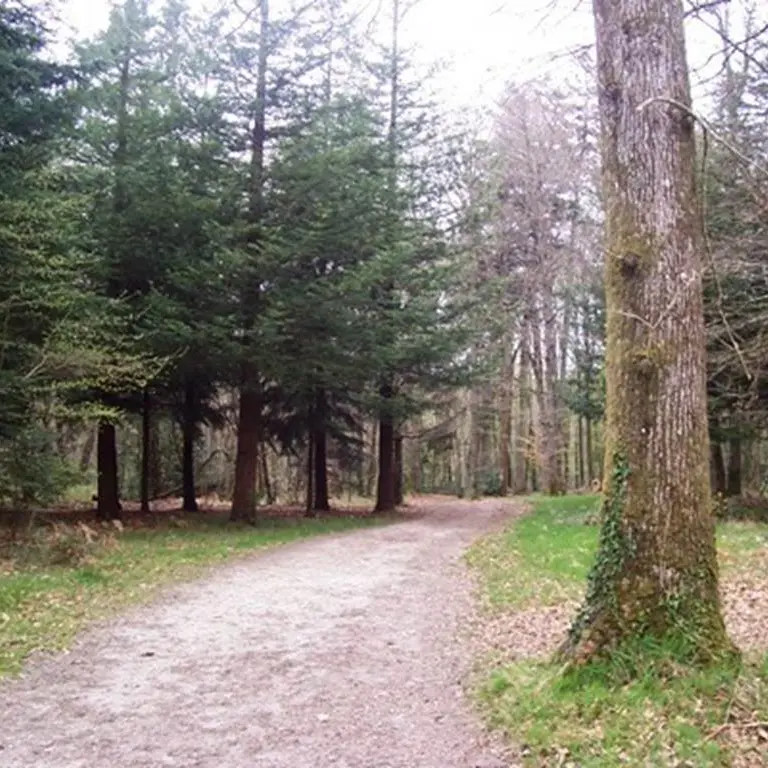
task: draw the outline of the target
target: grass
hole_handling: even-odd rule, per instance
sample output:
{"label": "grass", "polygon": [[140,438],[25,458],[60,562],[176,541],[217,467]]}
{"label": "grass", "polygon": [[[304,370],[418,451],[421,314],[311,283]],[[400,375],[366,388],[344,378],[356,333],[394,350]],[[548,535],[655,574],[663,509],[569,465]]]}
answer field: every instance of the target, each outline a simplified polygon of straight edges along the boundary
{"label": "grass", "polygon": [[220,519],[201,516],[185,528],[155,529],[124,533],[96,551],[85,563],[75,567],[37,565],[22,558],[0,561],[0,677],[18,673],[30,654],[37,651],[55,651],[65,649],[88,622],[113,614],[118,608],[150,599],[162,585],[199,575],[205,567],[270,546],[289,543],[306,537],[381,524],[382,519],[358,517],[309,520],[283,520],[266,522],[258,527],[229,525]]}
{"label": "grass", "polygon": [[[760,724],[768,719],[768,657],[727,663],[696,671],[679,662],[684,650],[670,643],[654,643],[644,639],[607,660],[572,669],[560,668],[549,660],[526,660],[500,666],[492,661],[482,678],[477,695],[491,725],[504,731],[514,743],[521,745],[526,766],[569,766],[587,768],[690,766],[694,768],[768,765],[764,749],[768,728]],[[585,525],[584,517],[595,510],[599,499],[592,496],[532,499],[533,512],[504,531],[478,542],[467,556],[479,574],[490,611],[500,613],[556,604],[581,598],[597,543],[598,527]],[[718,551],[724,572],[737,572],[758,565],[760,550],[768,538],[768,526],[752,523],[725,523],[718,526]]]}

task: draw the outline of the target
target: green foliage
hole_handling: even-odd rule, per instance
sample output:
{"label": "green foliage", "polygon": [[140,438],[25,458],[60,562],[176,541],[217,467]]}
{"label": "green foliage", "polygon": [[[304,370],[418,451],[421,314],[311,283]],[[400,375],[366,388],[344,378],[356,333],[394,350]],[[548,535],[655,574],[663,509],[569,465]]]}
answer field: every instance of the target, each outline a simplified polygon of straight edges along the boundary
{"label": "green foliage", "polygon": [[78,471],[55,451],[51,435],[35,426],[31,426],[14,436],[14,441],[0,441],[0,504],[16,509],[26,509],[33,505],[44,505],[54,503],[78,478]]}

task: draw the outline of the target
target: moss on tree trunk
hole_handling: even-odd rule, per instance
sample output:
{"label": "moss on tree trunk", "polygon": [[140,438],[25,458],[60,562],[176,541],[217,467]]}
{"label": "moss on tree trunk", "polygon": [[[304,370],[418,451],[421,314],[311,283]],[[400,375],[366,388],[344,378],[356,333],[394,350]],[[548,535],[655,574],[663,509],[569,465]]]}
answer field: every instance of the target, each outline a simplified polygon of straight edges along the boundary
{"label": "moss on tree trunk", "polygon": [[731,650],[721,613],[710,489],[705,374],[705,340],[701,282],[703,238],[695,184],[694,130],[686,107],[690,102],[683,31],[683,8],[679,0],[594,0],[598,45],[599,97],[602,121],[603,190],[606,213],[605,277],[607,310],[605,465],[603,522],[598,553],[590,578],[585,602],[572,627],[564,653],[582,661],[642,634],[662,640],[672,634],[684,640],[692,658],[709,659]]}

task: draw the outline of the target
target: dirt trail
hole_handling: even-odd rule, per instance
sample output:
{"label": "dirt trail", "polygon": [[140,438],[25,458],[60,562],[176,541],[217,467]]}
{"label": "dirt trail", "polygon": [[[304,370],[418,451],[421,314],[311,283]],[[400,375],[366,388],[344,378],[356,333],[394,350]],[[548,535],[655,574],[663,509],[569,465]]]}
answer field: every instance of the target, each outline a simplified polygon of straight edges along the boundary
{"label": "dirt trail", "polygon": [[468,543],[513,513],[511,507],[488,501],[476,503],[439,502],[422,517],[382,528],[310,540],[225,566],[206,579],[174,588],[158,601],[86,634],[71,653],[38,662],[26,676],[0,688],[0,766],[11,768],[157,768],[161,766],[222,768],[487,768],[506,765],[495,757],[463,694],[462,683],[470,663],[455,634],[471,610],[471,588],[459,557]]}

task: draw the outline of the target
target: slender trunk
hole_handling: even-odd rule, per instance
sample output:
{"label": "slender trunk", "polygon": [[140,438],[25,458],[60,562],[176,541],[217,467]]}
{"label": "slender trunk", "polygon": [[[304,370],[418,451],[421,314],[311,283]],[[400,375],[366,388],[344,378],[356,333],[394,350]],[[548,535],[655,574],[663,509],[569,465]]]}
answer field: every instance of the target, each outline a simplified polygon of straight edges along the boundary
{"label": "slender trunk", "polygon": [[315,442],[310,434],[307,441],[306,476],[306,492],[305,511],[308,516],[314,516],[313,506],[314,498],[314,454]]}
{"label": "slender trunk", "polygon": [[512,435],[512,385],[514,370],[514,357],[505,351],[500,391],[499,418],[499,425],[500,495],[507,496],[513,485],[513,473],[511,449]]}
{"label": "slender trunk", "polygon": [[268,505],[274,504],[276,500],[270,477],[269,466],[267,458],[267,452],[263,447],[260,453],[261,467],[263,480],[266,497],[266,501]]}
{"label": "slender trunk", "polygon": [[402,435],[398,433],[395,437],[393,450],[394,472],[394,487],[395,505],[400,506],[404,503],[403,473],[403,439]]}
{"label": "slender trunk", "polygon": [[115,426],[107,421],[101,421],[98,428],[97,447],[98,480],[97,493],[97,515],[98,519],[107,521],[121,518],[121,506],[119,501],[118,478],[118,469]]}
{"label": "slender trunk", "polygon": [[593,426],[591,418],[587,418],[585,426],[586,440],[586,456],[587,482],[589,486],[591,486],[594,478],[594,462],[593,439]]}
{"label": "slender trunk", "polygon": [[327,435],[323,427],[314,431],[314,497],[313,510],[319,512],[325,512],[330,511],[328,484],[327,461]]}
{"label": "slender trunk", "polygon": [[528,484],[528,447],[530,400],[530,361],[527,337],[529,332],[524,327],[520,350],[520,365],[517,388],[518,389],[517,404],[518,409],[515,433],[516,441],[514,451],[515,465],[514,494],[525,494]]}
{"label": "slender trunk", "polygon": [[742,440],[739,438],[732,438],[729,442],[729,451],[727,477],[727,495],[731,497],[740,496],[742,493],[742,466],[743,462],[742,449]]}
{"label": "slender trunk", "polygon": [[578,438],[578,448],[577,459],[579,479],[579,488],[585,488],[585,482],[584,431],[584,420],[582,416],[578,416],[577,422]]}
{"label": "slender trunk", "polygon": [[727,490],[726,481],[726,474],[722,444],[718,441],[712,440],[710,445],[711,453],[711,469],[712,489],[715,494],[721,495],[725,495]]}
{"label": "slender trunk", "polygon": [[93,428],[89,429],[89,430],[82,448],[79,465],[80,471],[83,474],[87,472],[90,468],[93,454],[96,443],[96,438],[97,430]]}
{"label": "slender trunk", "polygon": [[146,388],[143,393],[142,412],[142,439],[141,443],[142,447],[140,481],[140,509],[143,514],[150,514],[150,468],[152,456],[151,444],[152,438],[152,429],[151,418],[152,414],[151,401],[151,397],[149,392]]}
{"label": "slender trunk", "polygon": [[691,661],[711,660],[733,649],[727,638],[719,600],[714,523],[710,499],[705,340],[702,287],[703,230],[696,190],[696,161],[681,0],[593,0],[596,28],[604,204],[606,213],[605,279],[607,315],[606,378],[607,382],[603,527],[586,599],[563,649],[570,658],[583,662],[637,636],[646,636],[658,642],[671,634],[684,643]]}
{"label": "slender trunk", "polygon": [[[380,417],[379,426],[379,453],[376,512],[389,512],[395,509],[396,503],[394,475],[394,428],[392,416],[385,410]],[[381,395],[384,400],[391,399],[392,395],[391,388],[384,386],[381,391]]]}
{"label": "slender trunk", "polygon": [[195,472],[195,446],[197,435],[197,419],[195,391],[193,383],[188,383],[185,389],[182,425],[183,450],[182,465],[183,510],[189,512],[198,512],[196,493]]}

